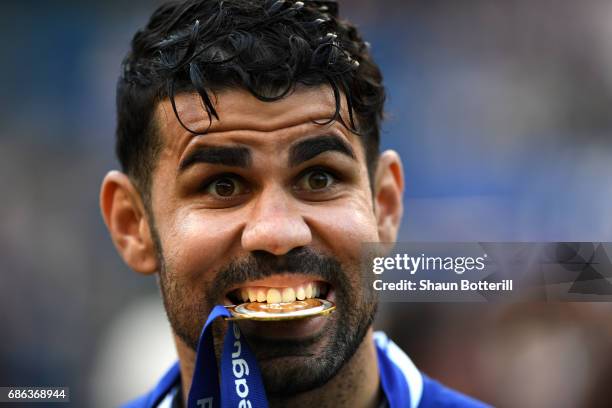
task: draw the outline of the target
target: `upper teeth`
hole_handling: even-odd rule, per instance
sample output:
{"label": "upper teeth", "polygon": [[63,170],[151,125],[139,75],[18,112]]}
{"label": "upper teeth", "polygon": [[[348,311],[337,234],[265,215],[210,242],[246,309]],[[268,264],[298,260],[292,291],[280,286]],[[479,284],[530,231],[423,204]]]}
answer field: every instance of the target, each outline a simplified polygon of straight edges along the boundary
{"label": "upper teeth", "polygon": [[307,298],[312,298],[317,297],[321,294],[322,284],[317,282],[310,282],[294,287],[275,288],[269,287],[248,287],[240,289],[239,294],[242,301],[247,302],[264,302],[271,303],[292,302],[296,300],[303,300]]}

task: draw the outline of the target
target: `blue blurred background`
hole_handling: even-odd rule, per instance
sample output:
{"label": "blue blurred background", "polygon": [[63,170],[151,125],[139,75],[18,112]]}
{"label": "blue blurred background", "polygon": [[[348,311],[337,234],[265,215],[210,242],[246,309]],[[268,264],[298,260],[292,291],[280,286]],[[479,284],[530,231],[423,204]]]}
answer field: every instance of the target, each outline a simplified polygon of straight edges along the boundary
{"label": "blue blurred background", "polygon": [[[483,0],[383,1],[341,0],[340,13],[359,25],[384,73],[389,96],[382,146],[398,150],[403,157],[407,184],[401,240],[444,241],[612,241],[611,183],[612,155],[612,3],[602,0],[569,1]],[[113,154],[115,121],[114,94],[121,60],[136,29],[143,26],[160,1],[64,2],[4,1],[0,15],[0,181],[3,193],[0,202],[0,385],[51,385],[71,387],[73,406],[108,407],[137,395],[150,387],[175,357],[169,331],[154,279],[132,274],[115,252],[99,214],[97,196],[104,172],[118,166]],[[549,304],[545,305],[383,305],[377,325],[389,332],[427,373],[498,406],[543,407],[606,406],[611,397],[606,381],[612,374],[612,307],[608,304]]]}

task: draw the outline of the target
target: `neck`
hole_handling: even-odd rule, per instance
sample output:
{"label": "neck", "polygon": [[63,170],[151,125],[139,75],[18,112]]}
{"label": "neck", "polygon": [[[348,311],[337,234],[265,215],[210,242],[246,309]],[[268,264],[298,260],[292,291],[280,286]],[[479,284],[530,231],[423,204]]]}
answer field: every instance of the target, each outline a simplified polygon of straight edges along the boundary
{"label": "neck", "polygon": [[[376,407],[381,400],[382,392],[379,386],[379,379],[376,352],[373,339],[373,331],[370,327],[361,344],[350,360],[346,362],[337,374],[324,385],[316,389],[285,398],[269,400],[270,407],[295,406],[314,406],[323,408],[330,407],[352,407],[357,406],[367,408]],[[184,405],[186,407],[195,364],[196,353],[175,335],[175,342],[180,364],[182,393]]]}

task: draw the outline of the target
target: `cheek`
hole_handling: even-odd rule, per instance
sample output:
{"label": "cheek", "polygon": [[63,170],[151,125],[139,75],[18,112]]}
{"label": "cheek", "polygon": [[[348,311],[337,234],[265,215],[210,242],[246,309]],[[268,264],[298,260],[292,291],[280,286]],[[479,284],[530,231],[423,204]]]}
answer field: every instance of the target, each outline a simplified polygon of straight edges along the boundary
{"label": "cheek", "polygon": [[214,277],[214,271],[226,266],[230,260],[227,255],[232,251],[241,227],[236,218],[229,215],[220,213],[212,214],[205,214],[200,210],[178,212],[171,222],[167,224],[166,234],[161,237],[167,269],[177,278],[191,282],[211,281]]}
{"label": "cheek", "polygon": [[313,229],[313,233],[325,248],[330,250],[333,256],[353,265],[361,261],[362,243],[367,242],[375,242],[379,241],[376,219],[372,210],[370,202],[366,197],[358,197],[348,200],[344,200],[336,205],[326,207],[324,210],[310,214],[307,220]]}

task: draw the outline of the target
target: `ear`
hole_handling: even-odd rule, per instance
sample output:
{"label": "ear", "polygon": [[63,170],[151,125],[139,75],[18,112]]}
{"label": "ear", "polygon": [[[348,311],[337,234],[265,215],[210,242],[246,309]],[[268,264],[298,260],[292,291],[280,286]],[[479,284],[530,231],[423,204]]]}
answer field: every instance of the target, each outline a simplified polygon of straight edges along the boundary
{"label": "ear", "polygon": [[103,218],[115,246],[123,259],[130,268],[139,273],[146,274],[152,274],[158,270],[158,262],[151,234],[151,229],[144,208],[141,197],[136,188],[125,174],[118,171],[110,171],[105,177],[101,186],[100,199],[100,205]]}
{"label": "ear", "polygon": [[403,212],[403,201],[404,179],[402,166],[400,158],[396,151],[388,150],[381,154],[379,158],[375,177],[374,194],[374,208],[377,221],[380,242],[395,242],[396,240]]}

